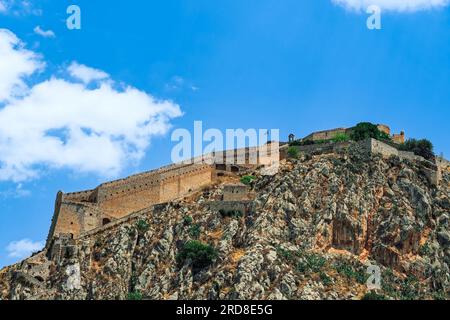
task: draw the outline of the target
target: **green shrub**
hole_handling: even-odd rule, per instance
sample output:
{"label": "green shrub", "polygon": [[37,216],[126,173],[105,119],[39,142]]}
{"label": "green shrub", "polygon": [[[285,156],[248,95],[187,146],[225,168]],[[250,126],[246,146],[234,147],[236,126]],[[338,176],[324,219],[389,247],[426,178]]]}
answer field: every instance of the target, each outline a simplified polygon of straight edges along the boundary
{"label": "green shrub", "polygon": [[440,290],[433,293],[433,299],[436,300],[440,300],[445,301],[443,300],[448,300],[448,294],[446,294],[444,290]]}
{"label": "green shrub", "polygon": [[276,247],[277,253],[278,255],[287,260],[292,260],[294,257],[293,253],[290,251],[286,250],[279,246]]}
{"label": "green shrub", "polygon": [[381,283],[382,289],[388,296],[395,297],[397,296],[397,290],[395,285],[396,281],[396,277],[394,274],[392,269],[388,268],[382,272],[382,281]]}
{"label": "green shrub", "polygon": [[196,239],[200,236],[201,230],[201,228],[199,224],[193,224],[189,229],[189,233],[191,237]]}
{"label": "green shrub", "polygon": [[429,245],[426,243],[420,247],[419,250],[419,254],[422,256],[427,256],[431,253],[431,249]]}
{"label": "green shrub", "polygon": [[348,134],[342,133],[340,133],[336,135],[332,140],[332,141],[336,143],[341,142],[345,142],[350,140],[350,136],[346,135]]}
{"label": "green shrub", "polygon": [[194,269],[200,269],[205,268],[212,264],[218,255],[216,249],[210,245],[201,242],[196,240],[186,242],[181,250],[177,256],[177,263],[181,264],[188,260],[191,260]]}
{"label": "green shrub", "polygon": [[249,175],[245,175],[247,176],[244,176],[240,179],[241,183],[246,184],[244,185],[249,185],[253,182],[252,181],[256,179],[256,177]]}
{"label": "green shrub", "polygon": [[351,265],[350,264],[343,261],[340,261],[335,264],[335,268],[338,273],[345,276],[349,279],[352,279],[357,281],[358,283],[363,284],[367,281],[369,275],[363,271],[359,270],[355,270],[355,268]]}
{"label": "green shrub", "polygon": [[307,257],[307,262],[310,269],[315,273],[321,271],[326,262],[326,259],[323,257],[316,254],[312,254]]}
{"label": "green shrub", "polygon": [[128,294],[128,295],[127,299],[130,300],[142,300],[142,298],[143,298],[141,293],[139,292],[131,292],[129,293]]}
{"label": "green shrub", "polygon": [[193,222],[193,218],[190,216],[184,216],[183,220],[185,225],[189,225]]}
{"label": "green shrub", "polygon": [[429,140],[425,139],[418,140],[414,139],[409,139],[403,144],[399,146],[400,150],[413,152],[415,154],[424,158],[428,160],[430,160],[434,159],[435,155],[434,150],[433,152],[434,146]]}
{"label": "green shrub", "polygon": [[391,140],[390,136],[384,132],[378,129],[378,127],[374,124],[367,122],[363,122],[358,124],[353,128],[352,127],[352,132],[350,136],[351,140],[358,141],[360,141],[369,138],[373,138],[373,139],[389,141]]}
{"label": "green shrub", "polygon": [[387,300],[387,299],[384,295],[378,294],[374,291],[369,291],[371,292],[366,293],[362,299],[363,300]]}
{"label": "green shrub", "polygon": [[332,280],[331,279],[326,273],[322,272],[321,271],[320,276],[321,280],[324,285],[327,286],[331,285],[332,284]]}
{"label": "green shrub", "polygon": [[302,273],[306,273],[310,272],[315,273],[321,272],[326,263],[326,259],[323,257],[317,254],[313,253],[309,254],[305,254],[304,258],[297,264],[297,271]]}
{"label": "green shrub", "polygon": [[136,225],[137,228],[140,233],[144,233],[148,231],[149,229],[149,225],[147,221],[141,219],[141,220],[138,221]]}
{"label": "green shrub", "polygon": [[289,157],[297,159],[299,156],[299,150],[295,147],[291,146],[290,148],[289,146],[287,153]]}
{"label": "green shrub", "polygon": [[419,291],[419,283],[418,279],[414,276],[409,276],[402,282],[401,287],[401,296],[403,300],[414,300],[418,299]]}

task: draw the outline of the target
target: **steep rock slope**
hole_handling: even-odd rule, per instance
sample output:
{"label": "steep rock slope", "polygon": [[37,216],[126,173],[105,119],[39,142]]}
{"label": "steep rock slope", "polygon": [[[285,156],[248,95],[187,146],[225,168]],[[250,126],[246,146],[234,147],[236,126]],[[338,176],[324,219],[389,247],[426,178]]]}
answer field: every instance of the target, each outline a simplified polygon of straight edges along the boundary
{"label": "steep rock slope", "polygon": [[[48,261],[44,252],[20,263],[0,271],[0,295],[2,299],[127,299],[131,298],[156,299],[362,299],[367,293],[368,266],[379,266],[381,274],[381,289],[377,290],[377,296],[393,299],[448,299],[450,278],[450,239],[449,226],[450,204],[449,173],[444,173],[441,185],[433,188],[423,170],[423,164],[394,158],[385,159],[351,150],[339,154],[314,156],[282,162],[279,173],[274,176],[262,176],[255,172],[257,179],[251,184],[256,196],[253,212],[242,217],[222,217],[220,213],[210,209],[208,202],[221,197],[222,185],[214,185],[189,199],[164,205],[155,212],[149,210],[121,224],[77,240],[74,245],[67,248],[59,261]],[[193,268],[191,260],[176,259],[186,242],[194,239],[210,244],[217,252],[217,257],[211,265],[203,268]],[[31,271],[30,264],[47,269],[36,277]]]}

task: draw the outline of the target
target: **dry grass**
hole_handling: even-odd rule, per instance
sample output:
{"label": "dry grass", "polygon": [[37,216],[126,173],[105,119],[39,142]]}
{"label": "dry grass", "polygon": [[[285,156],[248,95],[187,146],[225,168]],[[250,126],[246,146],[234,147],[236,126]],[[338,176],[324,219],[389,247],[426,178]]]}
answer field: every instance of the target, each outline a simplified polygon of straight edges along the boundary
{"label": "dry grass", "polygon": [[241,258],[245,255],[246,251],[243,249],[237,249],[233,251],[230,256],[231,261],[235,264],[237,264]]}
{"label": "dry grass", "polygon": [[209,237],[214,240],[219,240],[221,239],[223,235],[223,231],[222,229],[218,229],[218,230],[212,232],[208,234]]}
{"label": "dry grass", "polygon": [[171,293],[169,292],[165,292],[167,293],[163,294],[163,298],[161,299],[165,300],[169,300],[169,299],[171,295]]}

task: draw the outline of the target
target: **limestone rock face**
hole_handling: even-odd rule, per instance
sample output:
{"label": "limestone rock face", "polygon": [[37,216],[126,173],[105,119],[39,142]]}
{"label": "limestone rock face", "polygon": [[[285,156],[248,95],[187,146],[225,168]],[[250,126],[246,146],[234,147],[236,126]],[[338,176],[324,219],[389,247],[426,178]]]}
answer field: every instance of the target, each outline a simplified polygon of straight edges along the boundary
{"label": "limestone rock face", "polygon": [[[441,184],[437,187],[430,184],[419,162],[365,155],[352,149],[338,154],[323,155],[282,162],[278,173],[272,176],[263,176],[257,170],[253,173],[257,178],[252,184],[252,190],[256,195],[253,211],[241,216],[224,217],[207,205],[222,193],[223,186],[213,186],[193,197],[162,206],[158,212],[145,213],[121,224],[77,240],[73,246],[68,246],[59,259],[49,259],[48,252],[43,252],[18,264],[0,271],[0,299],[126,299],[133,297],[150,299],[361,299],[368,291],[368,266],[377,266],[382,285],[376,292],[390,299],[449,298],[450,270],[450,233],[449,229],[450,203],[450,176],[445,172]],[[217,252],[217,258],[208,267],[194,268],[191,260],[180,261],[177,257],[187,241],[195,239],[211,245]]]}

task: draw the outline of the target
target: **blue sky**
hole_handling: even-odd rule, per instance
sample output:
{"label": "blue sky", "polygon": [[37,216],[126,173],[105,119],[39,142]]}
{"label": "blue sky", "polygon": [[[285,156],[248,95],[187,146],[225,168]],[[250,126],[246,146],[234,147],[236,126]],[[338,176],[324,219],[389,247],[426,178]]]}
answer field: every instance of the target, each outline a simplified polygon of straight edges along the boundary
{"label": "blue sky", "polygon": [[[2,79],[0,59],[0,80],[14,82],[14,98],[9,86],[0,93],[0,132],[12,139],[12,144],[0,141],[0,148],[6,156],[0,155],[0,266],[11,264],[45,241],[52,215],[57,190],[73,191],[91,188],[106,180],[154,168],[170,162],[171,148],[170,133],[177,128],[192,129],[194,120],[202,120],[205,128],[280,128],[282,138],[292,132],[301,137],[315,130],[352,125],[361,121],[390,124],[394,132],[405,130],[407,136],[432,140],[438,153],[450,155],[448,127],[450,112],[450,12],[449,6],[427,7],[427,0],[407,0],[411,5],[406,9],[396,0],[372,0],[382,6],[382,30],[369,30],[366,26],[367,14],[357,6],[365,1],[350,0],[278,1],[274,0],[218,1],[197,0],[135,1],[44,0],[31,2],[8,0],[4,9],[0,6],[0,28],[10,30],[2,36],[12,42],[9,60],[18,53],[27,63],[18,77]],[[81,8],[82,30],[68,30],[66,8],[76,3]],[[86,128],[103,132],[97,138],[85,140]],[[155,123],[136,125],[136,118],[151,116]],[[52,136],[73,142],[70,148],[47,138]],[[65,121],[67,128],[58,128],[54,121]],[[64,105],[63,113],[56,116],[55,108]],[[14,68],[10,61],[3,68]]]}

